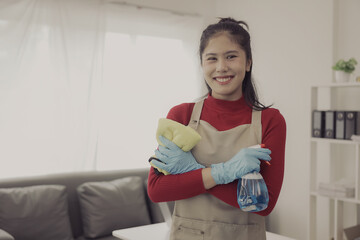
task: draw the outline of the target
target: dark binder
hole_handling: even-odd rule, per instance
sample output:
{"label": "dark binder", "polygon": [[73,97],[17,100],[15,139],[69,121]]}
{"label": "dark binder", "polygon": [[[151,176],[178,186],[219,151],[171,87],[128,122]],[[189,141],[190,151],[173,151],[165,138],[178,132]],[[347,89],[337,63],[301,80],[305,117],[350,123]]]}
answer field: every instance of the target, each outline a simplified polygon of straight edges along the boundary
{"label": "dark binder", "polygon": [[345,116],[345,111],[336,111],[336,115],[335,132],[335,138],[338,139],[345,139],[345,123],[346,125]]}
{"label": "dark binder", "polygon": [[314,110],[313,113],[312,130],[312,136],[315,137],[320,138],[324,137],[325,118],[325,113],[324,111]]}
{"label": "dark binder", "polygon": [[352,111],[349,111],[345,112],[345,139],[351,139],[351,136],[355,134],[356,134],[357,130],[356,132],[357,124],[358,112]]}
{"label": "dark binder", "polygon": [[325,114],[325,129],[324,138],[335,138],[335,120],[336,114],[335,116],[335,111],[326,111]]}

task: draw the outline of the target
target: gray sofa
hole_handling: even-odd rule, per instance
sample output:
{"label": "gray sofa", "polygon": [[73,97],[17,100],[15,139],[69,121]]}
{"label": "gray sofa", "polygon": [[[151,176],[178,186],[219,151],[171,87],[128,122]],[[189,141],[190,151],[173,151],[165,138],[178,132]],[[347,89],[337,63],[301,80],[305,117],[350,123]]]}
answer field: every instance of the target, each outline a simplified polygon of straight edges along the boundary
{"label": "gray sofa", "polygon": [[[81,240],[90,239],[113,240],[118,239],[111,235],[113,230],[155,223],[164,222],[159,206],[149,200],[146,188],[147,178],[149,169],[134,169],[128,170],[83,172],[55,174],[40,176],[4,179],[0,179],[0,240],[8,240],[12,239],[21,240],[63,240],[72,239]],[[169,203],[169,208],[173,209],[173,203]]]}

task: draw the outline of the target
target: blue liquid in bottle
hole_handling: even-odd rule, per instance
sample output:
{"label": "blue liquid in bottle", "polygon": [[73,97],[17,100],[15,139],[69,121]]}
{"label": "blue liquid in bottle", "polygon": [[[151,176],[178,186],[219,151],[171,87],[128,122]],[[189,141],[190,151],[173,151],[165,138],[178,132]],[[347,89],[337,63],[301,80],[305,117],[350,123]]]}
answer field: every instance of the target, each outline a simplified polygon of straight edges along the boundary
{"label": "blue liquid in bottle", "polygon": [[240,207],[243,211],[250,212],[256,212],[261,211],[267,208],[269,199],[268,191],[264,180],[260,173],[255,172],[244,175],[238,182],[237,191],[237,200]]}

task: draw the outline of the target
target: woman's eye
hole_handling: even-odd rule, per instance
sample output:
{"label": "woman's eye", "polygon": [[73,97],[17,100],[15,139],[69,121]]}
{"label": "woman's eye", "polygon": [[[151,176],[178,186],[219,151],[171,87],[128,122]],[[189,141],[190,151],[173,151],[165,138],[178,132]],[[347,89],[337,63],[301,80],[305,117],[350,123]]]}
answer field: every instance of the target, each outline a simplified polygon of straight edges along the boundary
{"label": "woman's eye", "polygon": [[214,57],[211,57],[207,58],[207,61],[215,61],[217,59]]}
{"label": "woman's eye", "polygon": [[226,57],[229,59],[236,58],[238,56],[234,55],[230,55]]}

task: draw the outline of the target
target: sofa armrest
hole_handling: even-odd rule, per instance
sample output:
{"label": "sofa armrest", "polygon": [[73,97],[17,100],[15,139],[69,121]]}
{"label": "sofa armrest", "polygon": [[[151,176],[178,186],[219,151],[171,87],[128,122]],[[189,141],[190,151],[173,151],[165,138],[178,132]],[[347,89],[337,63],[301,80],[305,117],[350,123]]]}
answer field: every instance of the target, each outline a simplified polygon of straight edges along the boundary
{"label": "sofa armrest", "polygon": [[0,230],[0,240],[14,240],[14,237],[7,232],[1,229]]}

